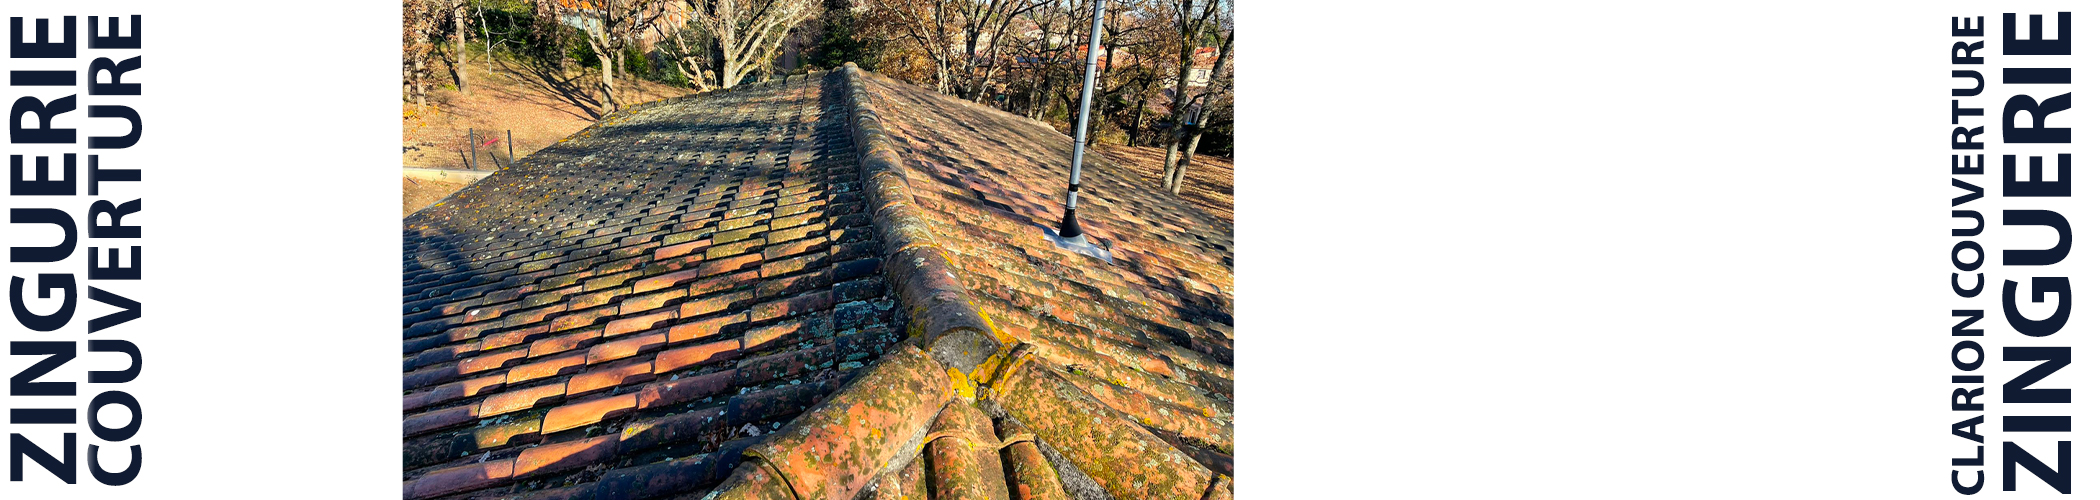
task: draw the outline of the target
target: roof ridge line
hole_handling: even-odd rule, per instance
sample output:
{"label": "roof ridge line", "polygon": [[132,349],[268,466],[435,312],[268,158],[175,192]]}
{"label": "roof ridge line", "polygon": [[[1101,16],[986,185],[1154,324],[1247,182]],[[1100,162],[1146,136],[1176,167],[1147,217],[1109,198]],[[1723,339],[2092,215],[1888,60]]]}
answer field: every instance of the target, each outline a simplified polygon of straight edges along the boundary
{"label": "roof ridge line", "polygon": [[[948,363],[920,348],[928,330],[942,333],[931,337],[989,338],[989,326],[963,298],[946,256],[922,236],[916,244],[901,231],[929,231],[910,195],[898,159],[868,108],[857,65],[850,63],[834,72],[849,88],[848,118],[873,224],[885,252],[885,272],[907,319],[907,339],[835,393],[744,452],[746,459],[730,477],[699,498],[718,500],[757,498],[841,498],[857,493],[881,473],[923,448],[923,441],[940,409],[955,396]],[[944,336],[958,329],[976,330],[984,335]],[[930,311],[946,311],[948,321],[932,322]]]}
{"label": "roof ridge line", "polygon": [[[851,63],[840,70],[846,83],[849,118],[862,172],[864,192],[878,237],[888,254],[884,262],[905,314],[907,336],[950,368],[973,374],[1006,346],[982,312],[969,301],[953,267],[953,256],[941,249],[932,236],[933,227],[916,202],[898,150],[881,118],[873,111],[864,80],[867,74]],[[959,330],[970,330],[982,334],[975,339],[949,339]],[[957,345],[956,340],[974,340]]]}
{"label": "roof ridge line", "polygon": [[745,458],[726,479],[701,496],[700,491],[682,498],[696,497],[711,500],[769,499],[842,499],[851,497],[901,458],[917,452],[931,423],[949,398],[937,362],[912,345],[902,345],[866,368],[862,374],[779,429],[740,452]]}
{"label": "roof ridge line", "polygon": [[[975,382],[987,386],[964,397],[988,399],[1003,407],[1023,406],[1022,412],[1043,422],[1058,421],[1068,427],[1092,421],[1093,415],[1116,415],[1107,406],[1060,375],[1060,368],[1027,354],[1034,347],[997,330],[982,311],[970,301],[954,267],[954,259],[933,240],[933,229],[915,199],[898,150],[879,116],[873,110],[865,80],[875,77],[849,62],[840,69],[848,91],[848,114],[862,169],[863,189],[879,237],[890,254],[884,262],[893,293],[904,307],[908,341],[944,364],[959,385]],[[1134,498],[1230,498],[1230,476],[1211,471],[1178,448],[1124,417],[1091,432],[1059,432],[1060,436],[1079,439],[1063,443],[1064,452],[1083,454],[1089,463],[1086,472],[1122,495]],[[1138,471],[1123,467],[1131,462],[1156,464],[1150,471]],[[1081,436],[1108,439],[1115,442],[1091,443]],[[1047,445],[1060,449],[1055,439]],[[1135,450],[1120,445],[1136,444]]]}
{"label": "roof ridge line", "polygon": [[[1126,418],[1088,425],[1096,416],[1117,414],[1055,372],[1061,369],[1027,355],[1032,346],[998,332],[968,296],[956,273],[954,259],[933,240],[933,227],[914,198],[899,152],[870,105],[865,72],[851,62],[834,72],[845,86],[847,113],[871,218],[884,252],[884,274],[904,316],[908,338],[827,399],[744,451],[745,459],[727,479],[699,497],[708,500],[782,498],[802,500],[849,497],[872,485],[875,478],[923,451],[937,415],[953,398],[984,399],[1065,428],[1101,426],[1057,433],[1072,439],[1063,450],[1077,454],[1094,481],[1132,498],[1230,498],[1230,477],[1207,470],[1179,449]],[[1126,467],[1132,463],[1154,463],[1154,470],[1140,471]]]}

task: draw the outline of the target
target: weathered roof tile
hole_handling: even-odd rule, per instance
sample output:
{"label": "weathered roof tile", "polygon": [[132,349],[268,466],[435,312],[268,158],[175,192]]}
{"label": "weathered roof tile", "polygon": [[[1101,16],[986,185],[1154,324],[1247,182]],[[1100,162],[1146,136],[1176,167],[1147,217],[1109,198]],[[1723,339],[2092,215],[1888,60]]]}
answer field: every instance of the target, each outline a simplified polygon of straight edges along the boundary
{"label": "weathered roof tile", "polygon": [[[1109,238],[1116,265],[1057,251],[1037,236],[1059,209],[1066,139],[1038,124],[850,69],[644,105],[621,112],[403,221],[404,498],[640,499],[715,493],[714,498],[921,498],[940,491],[981,498],[1063,499],[1071,488],[1132,498],[1229,498],[1231,459],[1231,225],[1160,194],[1127,172],[1089,168],[1088,231]],[[1155,464],[1159,471],[1132,476],[1129,463]]]}

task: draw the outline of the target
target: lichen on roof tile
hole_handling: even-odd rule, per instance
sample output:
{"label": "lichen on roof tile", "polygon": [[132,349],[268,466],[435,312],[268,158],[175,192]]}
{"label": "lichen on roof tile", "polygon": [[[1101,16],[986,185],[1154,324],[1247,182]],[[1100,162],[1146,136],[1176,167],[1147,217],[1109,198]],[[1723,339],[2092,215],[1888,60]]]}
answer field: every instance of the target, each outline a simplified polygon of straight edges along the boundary
{"label": "lichen on roof tile", "polygon": [[[1231,226],[1117,169],[1089,169],[1086,228],[1114,248],[1115,264],[1060,252],[1039,237],[1040,226],[1056,224],[1070,139],[1024,119],[850,68],[632,107],[404,219],[404,497],[655,498],[676,496],[830,498],[957,491],[998,498],[1189,498],[1229,496],[1232,441]],[[1139,478],[1106,464],[1132,459],[1159,467]]]}

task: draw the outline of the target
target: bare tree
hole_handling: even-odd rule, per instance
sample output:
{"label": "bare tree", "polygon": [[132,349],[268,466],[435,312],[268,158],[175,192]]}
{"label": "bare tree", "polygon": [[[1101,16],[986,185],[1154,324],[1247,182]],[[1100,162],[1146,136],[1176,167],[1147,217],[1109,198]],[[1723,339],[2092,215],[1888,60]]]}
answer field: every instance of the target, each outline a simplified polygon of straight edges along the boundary
{"label": "bare tree", "polygon": [[570,12],[581,15],[584,19],[587,44],[600,63],[600,89],[610,110],[617,111],[622,104],[615,87],[616,76],[620,75],[626,49],[634,38],[652,28],[666,11],[664,2],[655,0],[594,0],[581,7],[569,8]]}
{"label": "bare tree", "polygon": [[1075,49],[1083,54],[1085,48],[1081,45],[1087,38],[1085,30],[1089,29],[1086,11],[1087,0],[1073,0],[1037,19],[1047,24],[1043,42],[1037,55],[1037,78],[1039,90],[1037,106],[1030,116],[1040,121],[1051,109],[1050,104],[1054,101],[1062,102],[1067,110],[1076,107],[1078,98],[1077,88],[1082,78],[1083,66],[1076,63],[1079,57],[1073,53]]}
{"label": "bare tree", "polygon": [[725,89],[735,87],[751,72],[766,67],[778,53],[778,49],[791,30],[815,16],[822,9],[819,0],[686,0],[693,17],[693,25],[713,39],[719,49],[718,86]]}
{"label": "bare tree", "polygon": [[1173,189],[1176,177],[1171,175],[1176,164],[1185,130],[1184,119],[1192,100],[1188,92],[1189,82],[1193,78],[1195,52],[1209,23],[1218,10],[1220,0],[1203,1],[1200,10],[1196,5],[1198,0],[1180,0],[1175,13],[1179,52],[1176,81],[1171,116],[1177,123],[1172,129],[1164,163],[1161,189]]}
{"label": "bare tree", "polygon": [[1210,81],[1203,94],[1201,103],[1197,108],[1197,116],[1192,127],[1193,131],[1178,162],[1174,161],[1175,151],[1170,149],[1168,153],[1169,160],[1164,181],[1166,189],[1171,193],[1178,194],[1188,166],[1202,138],[1203,130],[1209,123],[1210,118],[1214,115],[1214,108],[1222,104],[1223,98],[1230,89],[1229,80],[1224,77],[1227,67],[1227,59],[1233,46],[1233,41],[1236,35],[1236,31],[1228,35],[1218,51],[1210,73]]}
{"label": "bare tree", "polygon": [[466,70],[466,57],[467,12],[469,0],[451,0],[449,7],[453,26],[450,36],[454,49],[451,64],[456,85],[462,95],[471,95]]}
{"label": "bare tree", "polygon": [[1001,43],[1006,37],[1013,21],[1022,14],[1050,4],[1050,0],[992,0],[964,2],[963,12],[964,24],[961,31],[963,39],[967,65],[964,71],[965,83],[971,87],[959,90],[959,96],[981,102],[996,70],[1001,66],[995,62],[1001,55]]}
{"label": "bare tree", "polygon": [[713,73],[715,45],[707,32],[697,29],[690,21],[684,24],[658,23],[655,28],[659,39],[671,43],[658,45],[660,49],[673,62],[673,66],[697,89],[705,91],[716,89]]}
{"label": "bare tree", "polygon": [[429,0],[403,0],[403,24],[402,28],[403,44],[403,87],[408,99],[420,106],[428,106],[428,60],[433,48],[431,41],[438,18],[436,11]]}
{"label": "bare tree", "polygon": [[1127,117],[1124,122],[1125,145],[1134,146],[1144,143],[1144,132],[1152,128],[1154,115],[1149,106],[1166,81],[1158,64],[1157,52],[1172,46],[1173,30],[1169,22],[1171,16],[1163,14],[1157,2],[1145,0],[1132,0],[1133,5],[1129,8],[1131,23],[1116,34],[1136,62],[1129,67],[1129,73],[1117,88],[1124,91],[1121,95]]}
{"label": "bare tree", "polygon": [[495,72],[494,63],[496,51],[494,50],[495,38],[491,32],[491,27],[487,17],[487,6],[477,2],[475,9],[477,21],[476,25],[480,28],[484,42],[484,58],[485,70],[491,74]]}
{"label": "bare tree", "polygon": [[[1093,0],[890,0],[869,3],[860,39],[882,48],[876,60],[885,74],[1056,125],[1068,127],[1079,120],[1078,101]],[[1213,25],[1218,11],[1229,8],[1226,0],[1107,0],[1101,35],[1102,60],[1094,61],[1098,68],[1095,109],[1087,110],[1102,126],[1089,128],[1088,142],[1122,133],[1127,143],[1155,145],[1166,140],[1158,131],[1161,104],[1186,112],[1199,86],[1167,87],[1193,78],[1174,78],[1196,70],[1195,51],[1223,36]],[[1168,94],[1178,96],[1182,102],[1169,102]]]}
{"label": "bare tree", "polygon": [[[1155,69],[1144,63],[1144,57],[1139,57],[1136,53],[1148,53],[1158,48],[1159,44],[1151,38],[1151,32],[1158,31],[1134,8],[1133,2],[1106,0],[1111,2],[1107,8],[1108,16],[1104,21],[1101,43],[1107,58],[1102,64],[1097,91],[1099,95],[1115,97],[1092,111],[1093,115],[1091,119],[1105,125],[1089,128],[1089,144],[1114,127],[1107,118],[1112,111],[1122,111],[1142,119],[1145,104],[1158,81]],[[1128,59],[1132,64],[1119,64],[1118,61]]]}
{"label": "bare tree", "polygon": [[1080,60],[1083,56],[1090,22],[1089,0],[1057,0],[1048,6],[1025,13],[1021,16],[1027,28],[1020,43],[1014,44],[1013,53],[1022,63],[1013,71],[1007,73],[1008,87],[1024,89],[1022,95],[1024,102],[1012,104],[1016,113],[1040,121],[1053,110],[1052,103],[1062,103],[1067,124],[1075,116],[1070,113],[1077,105],[1079,83],[1085,67]]}
{"label": "bare tree", "polygon": [[872,2],[876,9],[885,15],[884,19],[901,29],[903,35],[922,51],[932,66],[935,87],[938,92],[948,92],[951,87],[953,65],[952,50],[955,18],[959,16],[952,2],[941,0],[908,0],[899,2]]}
{"label": "bare tree", "polygon": [[1053,0],[907,0],[873,3],[887,21],[927,57],[932,66],[937,90],[973,100],[981,100],[999,66],[992,62],[1001,55],[1002,45],[1014,21],[1027,13],[1051,4]]}

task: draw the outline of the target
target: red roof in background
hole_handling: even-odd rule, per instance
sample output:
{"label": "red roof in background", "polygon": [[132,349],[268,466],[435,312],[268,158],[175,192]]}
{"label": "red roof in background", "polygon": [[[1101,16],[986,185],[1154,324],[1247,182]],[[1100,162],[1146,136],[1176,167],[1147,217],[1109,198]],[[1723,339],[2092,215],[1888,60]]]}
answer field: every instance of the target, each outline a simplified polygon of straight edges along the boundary
{"label": "red roof in background", "polygon": [[1193,66],[1202,69],[1206,69],[1215,64],[1219,47],[1202,47],[1195,50],[1192,55]]}

